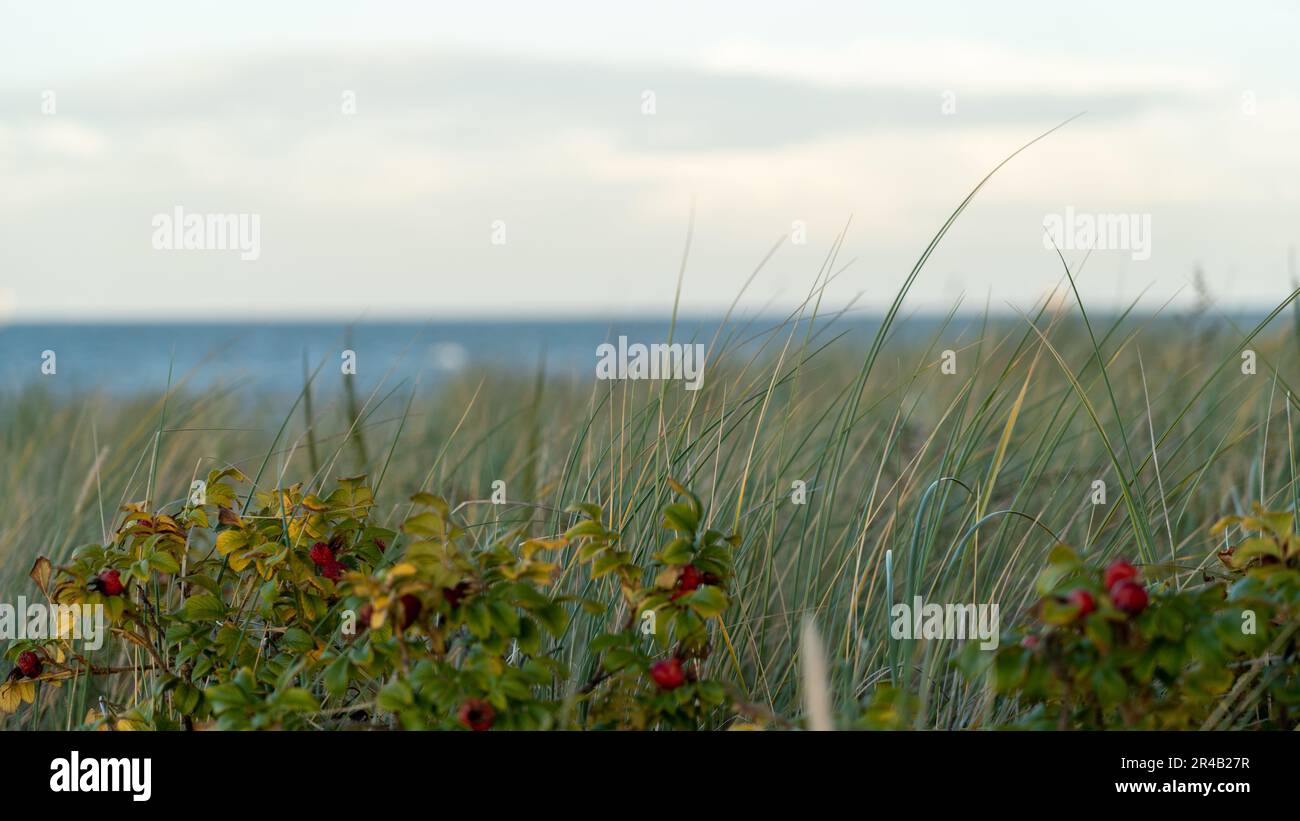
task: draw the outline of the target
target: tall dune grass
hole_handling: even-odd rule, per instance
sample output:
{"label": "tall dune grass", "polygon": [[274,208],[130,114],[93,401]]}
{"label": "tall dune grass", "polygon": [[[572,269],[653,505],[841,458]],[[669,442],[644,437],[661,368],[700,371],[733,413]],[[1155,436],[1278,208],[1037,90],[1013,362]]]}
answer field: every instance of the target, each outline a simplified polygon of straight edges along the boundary
{"label": "tall dune grass", "polygon": [[[833,707],[844,717],[875,684],[894,677],[917,692],[924,706],[918,727],[966,727],[979,722],[987,694],[964,682],[946,662],[954,648],[943,642],[905,644],[889,639],[889,604],[919,595],[930,601],[998,601],[1008,627],[1032,600],[1032,580],[1058,537],[1100,562],[1116,554],[1173,567],[1170,584],[1188,584],[1217,552],[1206,526],[1258,499],[1273,509],[1292,509],[1296,494],[1291,401],[1293,335],[1279,317],[1249,344],[1258,352],[1258,374],[1241,374],[1238,353],[1250,331],[1223,317],[1093,316],[1091,337],[1077,311],[1042,307],[1026,317],[949,318],[926,340],[881,339],[874,368],[863,368],[864,351],[842,343],[835,319],[813,321],[814,296],[806,310],[781,320],[732,321],[712,342],[707,378],[699,392],[684,391],[680,384],[474,374],[425,392],[399,373],[359,398],[314,391],[310,418],[298,403],[273,402],[243,388],[190,392],[181,380],[167,395],[122,399],[102,395],[66,397],[33,388],[0,399],[0,589],[7,601],[34,591],[25,574],[38,554],[60,563],[79,544],[99,541],[117,525],[117,506],[132,500],[179,508],[192,480],[216,466],[237,465],[264,486],[366,473],[379,480],[380,521],[393,527],[408,510],[407,496],[423,487],[445,494],[484,544],[524,521],[539,535],[563,531],[560,509],[578,499],[601,503],[639,556],[663,544],[657,517],[671,476],[694,487],[716,522],[742,529],[737,586],[711,673],[739,684],[752,702],[785,717],[801,713],[800,625],[811,618],[824,644]],[[602,625],[578,609],[562,650],[579,686],[595,663],[579,651]],[[487,502],[497,479],[506,481],[508,505]],[[1092,482],[1107,482],[1108,504],[1092,505]],[[943,349],[956,351],[957,373],[940,372]],[[883,557],[893,550],[894,590],[887,589]],[[796,479],[807,483],[807,504],[791,501]],[[132,681],[112,682],[124,699]]]}

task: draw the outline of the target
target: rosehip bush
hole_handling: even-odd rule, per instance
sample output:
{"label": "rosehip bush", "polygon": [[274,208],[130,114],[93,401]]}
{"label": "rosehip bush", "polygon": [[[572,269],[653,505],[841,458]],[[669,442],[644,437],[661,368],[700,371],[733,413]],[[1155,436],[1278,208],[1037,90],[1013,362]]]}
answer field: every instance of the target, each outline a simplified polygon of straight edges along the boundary
{"label": "rosehip bush", "polygon": [[1022,709],[1016,726],[1036,728],[1125,728],[1164,729],[1247,727],[1295,729],[1300,721],[1300,666],[1296,666],[1297,628],[1300,624],[1300,536],[1294,533],[1293,513],[1267,513],[1256,506],[1252,516],[1228,516],[1210,530],[1215,537],[1239,536],[1219,553],[1222,569],[1199,570],[1191,582],[1166,568],[1141,568],[1120,559],[1099,572],[1065,545],[1055,547],[1036,583],[1040,598],[1029,614],[1036,626],[1023,635],[1005,635],[990,665],[976,647],[966,646],[958,664],[974,680],[990,674],[996,692]]}
{"label": "rosehip bush", "polygon": [[[599,506],[583,502],[568,510],[570,529],[552,537],[534,537],[522,526],[485,545],[471,537],[446,500],[423,491],[411,498],[411,514],[396,532],[371,521],[375,500],[365,477],[342,478],[327,496],[297,486],[258,492],[238,470],[226,469],[208,475],[205,496],[169,514],[129,504],[111,541],[82,547],[57,573],[43,559],[31,576],[52,603],[103,605],[111,636],[96,658],[112,657],[116,665],[87,657],[65,629],[52,637],[14,642],[5,654],[15,666],[0,690],[0,711],[13,712],[36,698],[38,688],[74,678],[131,675],[143,683],[131,704],[101,703],[86,716],[85,725],[126,729],[301,729],[358,726],[413,729],[694,728],[719,723],[736,701],[729,688],[702,673],[725,610],[738,537],[708,528],[700,499],[672,481],[678,500],[664,507],[665,544],[647,560],[623,543]],[[604,626],[587,645],[582,676],[571,675],[572,614],[581,611]],[[584,591],[582,597],[556,592],[559,576],[570,582],[563,589]]]}
{"label": "rosehip bush", "polygon": [[[676,535],[654,557],[655,577],[651,584],[643,584],[644,574],[614,533],[600,524],[600,509],[587,504],[574,508],[584,519],[565,535],[581,544],[576,559],[590,566],[592,578],[614,577],[622,593],[622,609],[627,615],[622,629],[593,640],[591,650],[603,653],[602,670],[590,685],[612,678],[613,686],[598,690],[592,704],[592,722],[594,727],[698,727],[727,704],[730,695],[720,682],[699,679],[697,665],[711,654],[710,626],[730,604],[724,587],[733,574],[732,553],[741,539],[704,526],[704,512],[699,498],[674,482],[669,483],[683,500],[663,508],[663,527]],[[653,634],[653,649],[647,649],[641,639],[644,632]]]}

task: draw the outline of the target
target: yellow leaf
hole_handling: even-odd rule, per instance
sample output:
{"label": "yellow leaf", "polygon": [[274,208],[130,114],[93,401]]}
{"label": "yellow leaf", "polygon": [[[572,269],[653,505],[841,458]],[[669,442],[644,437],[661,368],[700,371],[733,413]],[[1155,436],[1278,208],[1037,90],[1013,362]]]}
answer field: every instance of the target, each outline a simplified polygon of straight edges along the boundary
{"label": "yellow leaf", "polygon": [[229,476],[241,482],[248,482],[247,478],[238,468],[232,467],[228,467],[221,470],[215,469],[209,472],[207,484],[212,485],[221,479]]}
{"label": "yellow leaf", "polygon": [[1240,516],[1231,515],[1222,518],[1211,527],[1210,534],[1216,536],[1220,534],[1230,526],[1238,524],[1242,521]]}
{"label": "yellow leaf", "polygon": [[6,681],[0,684],[0,715],[11,714],[15,712],[21,703],[21,696],[19,690],[14,681]]}
{"label": "yellow leaf", "polygon": [[224,531],[217,536],[216,546],[218,553],[223,556],[227,556],[233,552],[246,546],[248,542],[248,538],[247,534],[240,530],[233,529]]}
{"label": "yellow leaf", "polygon": [[240,573],[249,566],[252,561],[251,551],[242,551],[229,556],[229,564],[232,571]]}
{"label": "yellow leaf", "polygon": [[43,556],[38,558],[32,567],[29,575],[36,583],[42,592],[49,598],[48,585],[51,576],[52,570],[51,562]]}
{"label": "yellow leaf", "polygon": [[417,574],[417,568],[413,563],[407,562],[401,562],[390,568],[388,575],[388,579],[394,579],[406,576]]}
{"label": "yellow leaf", "polygon": [[302,506],[312,511],[321,512],[328,510],[328,506],[314,494],[309,494],[303,498]]}
{"label": "yellow leaf", "polygon": [[21,703],[34,703],[36,688],[35,682],[30,680],[13,680],[0,683],[0,715],[14,713]]}
{"label": "yellow leaf", "polygon": [[525,541],[521,546],[521,552],[524,558],[530,558],[536,552],[540,550],[552,550],[562,548],[568,544],[568,540],[562,537],[548,539],[544,538],[536,538]]}

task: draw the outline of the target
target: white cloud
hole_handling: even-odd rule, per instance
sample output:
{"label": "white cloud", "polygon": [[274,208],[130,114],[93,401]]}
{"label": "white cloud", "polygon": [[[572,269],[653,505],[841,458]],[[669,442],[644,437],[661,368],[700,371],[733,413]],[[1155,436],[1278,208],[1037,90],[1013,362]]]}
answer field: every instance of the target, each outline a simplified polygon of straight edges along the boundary
{"label": "white cloud", "polygon": [[1033,92],[1057,94],[1139,93],[1204,94],[1230,87],[1230,72],[1206,65],[1204,58],[1181,65],[1139,60],[1104,60],[1057,52],[1037,53],[1004,45],[953,38],[915,40],[874,38],[858,40],[846,46],[791,47],[752,40],[726,40],[705,54],[700,65],[716,71],[763,75],[832,86],[867,87],[934,91],[948,89],[994,94]]}
{"label": "white cloud", "polygon": [[[1238,298],[1272,298],[1280,260],[1300,215],[1300,161],[1293,149],[1300,108],[1294,93],[1260,94],[1256,115],[1244,114],[1237,92],[1200,70],[987,52],[979,45],[947,42],[942,60],[928,60],[937,45],[908,42],[820,53],[744,47],[716,52],[706,68],[611,65],[416,49],[394,50],[379,60],[315,50],[242,59],[198,58],[78,81],[51,119],[34,112],[29,93],[0,94],[0,174],[6,181],[0,263],[19,315],[239,315],[255,309],[304,313],[619,311],[669,304],[689,202],[697,200],[698,221],[686,292],[695,311],[725,307],[755,261],[797,219],[809,226],[809,245],[784,248],[753,291],[759,305],[778,293],[788,302],[805,290],[836,230],[854,216],[843,259],[859,258],[840,294],[867,290],[867,305],[886,303],[899,279],[956,203],[1002,157],[1090,96],[1097,109],[1016,159],[982,194],[937,254],[915,299],[942,309],[954,296],[948,282],[1024,305],[1060,274],[1040,245],[1041,217],[1068,205],[1095,212],[1152,213],[1155,239],[1151,263],[1138,266],[1102,254],[1089,266],[1105,300],[1116,300],[1115,278],[1175,291],[1198,261]],[[249,264],[219,253],[158,253],[149,246],[149,216],[179,204],[192,211],[262,213],[262,260]],[[951,76],[982,92],[945,118],[935,92]],[[659,114],[641,116],[638,95],[650,83],[659,91]],[[343,117],[337,105],[341,88],[357,89],[358,114]],[[508,224],[508,245],[491,246],[488,227],[499,218]],[[987,102],[993,93],[1011,95],[1012,107]]]}

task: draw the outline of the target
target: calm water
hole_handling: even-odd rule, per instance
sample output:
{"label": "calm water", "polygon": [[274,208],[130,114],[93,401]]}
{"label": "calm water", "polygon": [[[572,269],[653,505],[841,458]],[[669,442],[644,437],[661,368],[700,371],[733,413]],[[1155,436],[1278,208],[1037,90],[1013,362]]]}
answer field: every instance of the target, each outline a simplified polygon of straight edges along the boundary
{"label": "calm water", "polygon": [[[666,342],[668,320],[471,321],[335,323],[264,322],[241,324],[21,324],[0,326],[0,391],[11,391],[39,381],[57,391],[102,389],[118,394],[165,389],[171,371],[175,382],[184,377],[191,388],[201,390],[217,385],[246,385],[263,392],[297,393],[303,384],[304,354],[312,369],[324,362],[317,384],[324,386],[340,375],[341,354],[346,348],[356,351],[358,384],[372,387],[392,369],[387,385],[412,377],[427,387],[461,370],[502,370],[534,373],[543,360],[548,374],[593,374],[597,346],[625,334],[631,342]],[[878,324],[878,317],[837,318],[821,337],[844,334],[834,345],[838,350],[866,350]],[[730,321],[730,348],[765,336],[782,321],[778,317]],[[679,319],[675,341],[711,342],[721,319]],[[935,333],[943,319],[936,315],[901,319],[893,328],[898,338],[920,339]],[[945,338],[970,341],[979,331],[979,317],[957,318],[944,333]],[[1190,330],[1189,319],[1170,316],[1153,321],[1177,334]],[[42,375],[42,353],[55,351],[57,374]],[[1246,328],[1260,317],[1243,314],[1236,318]],[[1093,316],[1095,326],[1104,327],[1110,320]],[[1017,325],[1024,321],[1010,316],[1000,322]],[[1149,317],[1135,320],[1144,325],[1153,322]]]}
{"label": "calm water", "polygon": [[[666,342],[668,321],[631,320],[623,321],[527,321],[393,322],[360,324],[275,322],[248,324],[36,324],[0,326],[0,390],[12,390],[39,381],[59,391],[101,389],[116,393],[165,389],[171,371],[175,382],[184,377],[194,390],[237,383],[261,390],[297,392],[303,384],[304,354],[313,369],[324,360],[320,381],[339,376],[344,349],[356,351],[358,383],[371,385],[392,368],[390,383],[417,376],[425,386],[465,369],[517,370],[534,373],[544,358],[547,373],[592,373],[596,362],[595,347],[622,334],[634,342]],[[675,340],[710,342],[720,320],[680,320]],[[757,320],[740,335],[751,336],[779,324],[779,319]],[[42,374],[42,355],[46,350],[55,352],[56,375]],[[868,332],[868,322],[845,323],[853,334]]]}

